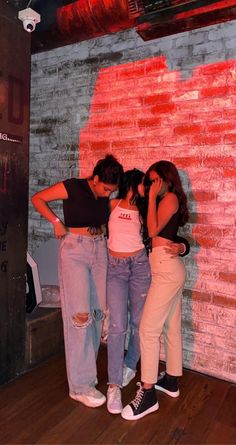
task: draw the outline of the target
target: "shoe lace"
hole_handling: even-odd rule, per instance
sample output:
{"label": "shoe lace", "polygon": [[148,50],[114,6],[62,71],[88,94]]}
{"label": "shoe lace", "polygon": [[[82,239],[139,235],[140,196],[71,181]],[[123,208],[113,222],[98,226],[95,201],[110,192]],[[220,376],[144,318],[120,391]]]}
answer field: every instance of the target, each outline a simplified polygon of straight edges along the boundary
{"label": "shoe lace", "polygon": [[120,389],[117,385],[117,387],[112,388],[111,393],[112,399],[115,401],[120,401],[121,399],[121,394]]}
{"label": "shoe lace", "polygon": [[134,399],[131,403],[132,403],[135,409],[137,409],[138,408],[140,404],[144,394],[144,389],[143,391],[142,385],[139,381],[137,384],[138,387],[139,385],[139,388],[136,393],[136,395]]}

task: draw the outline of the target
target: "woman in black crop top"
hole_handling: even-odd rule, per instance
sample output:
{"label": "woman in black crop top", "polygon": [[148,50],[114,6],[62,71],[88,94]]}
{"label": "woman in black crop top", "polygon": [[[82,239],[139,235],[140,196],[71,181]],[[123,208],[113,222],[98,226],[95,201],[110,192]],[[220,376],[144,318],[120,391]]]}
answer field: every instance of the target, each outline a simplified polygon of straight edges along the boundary
{"label": "woman in black crop top", "polygon": [[[107,250],[106,241],[103,231],[103,226],[107,224],[109,215],[109,195],[117,189],[123,170],[121,165],[112,155],[108,155],[103,159],[98,161],[90,178],[86,179],[68,179],[39,192],[32,197],[32,203],[42,216],[53,224],[55,237],[62,239],[60,247],[59,260],[59,273],[61,304],[64,330],[64,338],[69,395],[73,399],[91,407],[96,407],[105,403],[106,397],[95,388],[97,381],[97,375],[96,360],[101,337],[102,327],[106,312],[106,292]],[[56,200],[63,200],[64,224],[50,208],[47,203]]]}
{"label": "woman in black crop top", "polygon": [[[175,165],[168,161],[159,161],[151,166],[148,170],[146,176],[149,183],[147,224],[149,236],[152,240],[152,250],[149,256],[151,271],[151,285],[149,289],[142,316],[140,326],[141,372],[141,384],[134,400],[124,408],[121,415],[127,420],[137,420],[158,409],[158,405],[155,388],[173,397],[178,397],[179,391],[177,377],[182,376],[182,350],[181,327],[181,308],[182,292],[185,280],[185,268],[180,258],[171,256],[168,249],[175,239],[179,226],[183,226],[188,219],[187,199],[182,187],[181,181]],[[158,371],[160,348],[160,338],[163,334],[166,357],[166,371],[158,377]]]}

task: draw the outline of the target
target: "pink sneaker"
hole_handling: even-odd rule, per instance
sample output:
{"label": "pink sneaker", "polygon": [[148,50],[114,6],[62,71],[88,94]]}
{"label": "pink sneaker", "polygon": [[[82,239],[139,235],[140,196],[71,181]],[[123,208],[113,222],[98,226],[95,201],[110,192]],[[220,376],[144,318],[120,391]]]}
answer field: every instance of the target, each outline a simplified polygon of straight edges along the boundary
{"label": "pink sneaker", "polygon": [[108,388],[107,395],[107,408],[109,412],[113,414],[117,414],[121,413],[123,408],[121,398],[121,391],[118,385],[113,387],[109,386]]}

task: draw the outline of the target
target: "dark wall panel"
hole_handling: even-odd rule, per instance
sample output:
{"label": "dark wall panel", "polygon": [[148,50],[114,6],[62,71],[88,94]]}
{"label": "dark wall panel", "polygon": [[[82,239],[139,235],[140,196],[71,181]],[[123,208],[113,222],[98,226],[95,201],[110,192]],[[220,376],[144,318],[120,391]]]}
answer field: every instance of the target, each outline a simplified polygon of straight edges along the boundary
{"label": "dark wall panel", "polygon": [[0,365],[0,384],[8,381],[24,370],[25,328],[25,285],[27,238],[28,203],[28,181],[29,143],[28,139],[29,131],[29,93],[30,71],[30,35],[23,30],[22,23],[18,20],[16,11],[3,2],[0,6],[0,46],[1,50],[0,65]]}

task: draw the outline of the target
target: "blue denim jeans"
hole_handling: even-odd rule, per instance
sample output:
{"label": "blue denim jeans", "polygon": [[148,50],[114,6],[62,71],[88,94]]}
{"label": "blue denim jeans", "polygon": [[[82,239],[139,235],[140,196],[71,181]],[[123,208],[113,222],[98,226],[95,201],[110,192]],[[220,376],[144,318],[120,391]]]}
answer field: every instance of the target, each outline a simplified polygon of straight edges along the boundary
{"label": "blue denim jeans", "polygon": [[[139,334],[138,330],[143,308],[146,298],[150,283],[150,270],[149,261],[145,249],[133,256],[123,258],[119,258],[109,255],[107,282],[107,302],[109,313],[109,322],[107,346],[108,346],[108,383],[122,386],[123,374],[123,364],[136,371],[136,366],[140,356]],[[125,341],[128,325],[128,310],[130,315],[129,319],[130,333],[127,353],[124,360]]]}
{"label": "blue denim jeans", "polygon": [[[102,324],[106,307],[106,287],[107,265],[107,251],[106,240],[103,235],[91,237],[78,235],[69,233],[62,241],[60,246],[59,263],[59,274],[61,303],[63,322],[67,375],[70,394],[81,394],[87,392],[90,388],[95,386],[95,382],[97,377],[96,358],[100,343]],[[79,313],[84,313],[88,314],[88,321],[82,326],[76,323],[75,318]]]}

